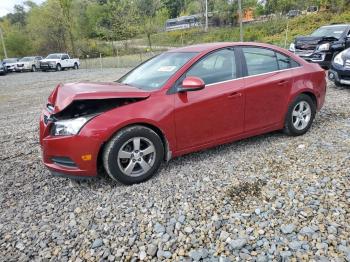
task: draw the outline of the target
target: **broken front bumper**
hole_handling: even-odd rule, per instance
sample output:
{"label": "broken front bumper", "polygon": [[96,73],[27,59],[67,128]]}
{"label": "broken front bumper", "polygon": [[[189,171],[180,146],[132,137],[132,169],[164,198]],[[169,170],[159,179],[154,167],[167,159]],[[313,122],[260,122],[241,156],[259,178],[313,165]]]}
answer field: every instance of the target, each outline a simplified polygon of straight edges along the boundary
{"label": "broken front bumper", "polygon": [[42,152],[42,157],[44,165],[55,175],[71,177],[93,177],[97,175],[97,164],[99,151],[101,144],[100,140],[95,138],[82,135],[81,134],[69,136],[52,136],[50,133],[52,123],[47,120],[50,112],[44,110],[40,118],[40,141]]}

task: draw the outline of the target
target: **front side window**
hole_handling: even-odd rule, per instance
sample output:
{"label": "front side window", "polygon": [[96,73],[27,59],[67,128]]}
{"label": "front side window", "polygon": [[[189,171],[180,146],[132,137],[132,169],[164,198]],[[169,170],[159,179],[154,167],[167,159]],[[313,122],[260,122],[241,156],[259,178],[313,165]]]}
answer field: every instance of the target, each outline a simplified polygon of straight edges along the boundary
{"label": "front side window", "polygon": [[226,49],[217,51],[207,56],[194,65],[187,73],[186,76],[195,76],[200,78],[204,81],[206,85],[209,84],[235,79],[237,76],[236,66],[234,52],[233,50]]}
{"label": "front side window", "polygon": [[155,57],[142,64],[121,78],[117,82],[129,85],[145,90],[153,90],[160,89],[166,82],[172,76],[184,65],[198,53],[194,52],[168,52]]}
{"label": "front side window", "polygon": [[247,69],[247,73],[249,76],[272,72],[275,71],[279,70],[279,67],[277,61],[275,52],[271,50],[263,48],[251,47],[243,47],[242,49],[246,61]]}

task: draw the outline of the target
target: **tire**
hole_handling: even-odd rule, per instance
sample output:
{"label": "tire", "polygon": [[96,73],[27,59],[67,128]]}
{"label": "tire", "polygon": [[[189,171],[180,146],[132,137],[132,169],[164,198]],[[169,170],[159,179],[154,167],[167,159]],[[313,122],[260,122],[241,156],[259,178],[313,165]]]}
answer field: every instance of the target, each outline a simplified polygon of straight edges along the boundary
{"label": "tire", "polygon": [[62,68],[60,64],[57,64],[56,67],[56,71],[62,71]]}
{"label": "tire", "polygon": [[73,68],[76,70],[78,70],[79,69],[79,65],[76,63],[75,63]]}
{"label": "tire", "polygon": [[32,69],[31,70],[32,72],[36,72],[37,70],[35,65],[32,65]]}
{"label": "tire", "polygon": [[287,115],[285,119],[285,124],[284,131],[287,135],[292,136],[297,136],[305,134],[311,126],[315,116],[316,110],[316,106],[314,102],[311,97],[305,94],[301,94],[289,105]]}
{"label": "tire", "polygon": [[344,87],[344,85],[340,83],[341,82],[335,80],[334,83],[336,87],[340,88]]}
{"label": "tire", "polygon": [[160,136],[152,130],[146,127],[138,125],[125,128],[119,131],[106,145],[103,152],[103,165],[108,175],[113,179],[123,184],[128,185],[143,182],[151,178],[157,171],[164,157],[164,146]]}

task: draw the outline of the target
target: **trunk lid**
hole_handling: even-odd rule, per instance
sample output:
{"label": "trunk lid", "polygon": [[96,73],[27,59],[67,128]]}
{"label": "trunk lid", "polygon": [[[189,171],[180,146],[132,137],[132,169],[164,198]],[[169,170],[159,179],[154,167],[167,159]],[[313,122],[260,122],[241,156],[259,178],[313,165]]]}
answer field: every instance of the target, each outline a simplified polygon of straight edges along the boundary
{"label": "trunk lid", "polygon": [[63,110],[75,100],[84,100],[118,98],[146,98],[150,96],[150,92],[149,92],[130,86],[114,82],[108,83],[100,82],[102,83],[86,82],[78,82],[80,83],[59,84],[54,90],[51,94],[48,99],[49,104],[53,107],[53,113],[57,113]]}

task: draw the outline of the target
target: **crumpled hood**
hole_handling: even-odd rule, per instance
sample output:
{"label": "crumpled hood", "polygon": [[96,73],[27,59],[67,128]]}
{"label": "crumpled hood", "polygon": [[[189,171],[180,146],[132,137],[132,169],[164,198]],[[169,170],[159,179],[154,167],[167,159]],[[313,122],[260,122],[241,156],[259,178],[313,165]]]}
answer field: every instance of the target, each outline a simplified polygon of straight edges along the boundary
{"label": "crumpled hood", "polygon": [[59,84],[52,92],[48,99],[49,104],[54,106],[54,113],[60,112],[75,100],[92,100],[118,98],[145,98],[149,97],[151,93],[134,87],[114,82],[103,82],[99,83],[93,82],[79,82],[77,83]]}
{"label": "crumpled hood", "polygon": [[295,44],[296,48],[305,49],[313,49],[317,46],[322,43],[328,43],[332,42],[337,41],[337,39],[333,37],[324,37],[306,36],[300,36],[295,38]]}

